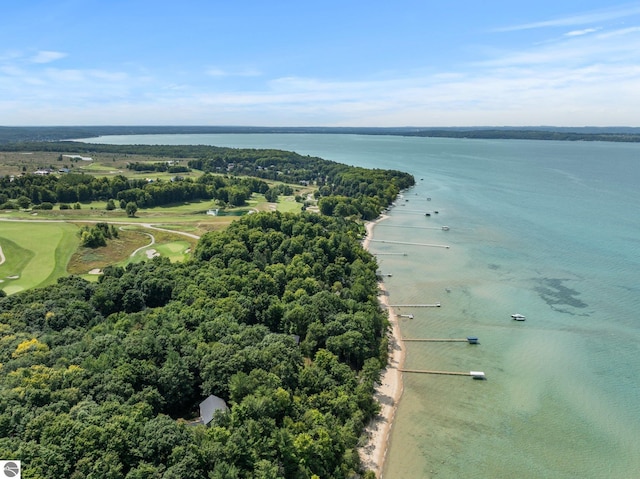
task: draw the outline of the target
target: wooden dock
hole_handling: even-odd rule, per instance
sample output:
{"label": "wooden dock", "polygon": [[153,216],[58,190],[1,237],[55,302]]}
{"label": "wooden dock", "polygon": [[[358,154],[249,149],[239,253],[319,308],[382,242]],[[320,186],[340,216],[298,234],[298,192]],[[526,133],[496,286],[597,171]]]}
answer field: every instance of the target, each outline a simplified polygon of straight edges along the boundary
{"label": "wooden dock", "polygon": [[470,344],[477,344],[477,338],[470,337],[468,338],[403,338],[403,342],[466,342]]}
{"label": "wooden dock", "polygon": [[424,307],[441,307],[441,303],[437,302],[439,303],[425,304],[392,304],[388,306],[394,308],[407,307],[419,308]]}
{"label": "wooden dock", "polygon": [[[395,211],[398,213],[424,213],[424,210],[420,210],[408,208],[404,208],[401,210]],[[400,206],[405,206],[406,202],[399,205]]]}
{"label": "wooden dock", "polygon": [[372,239],[369,241],[374,242],[394,244],[410,245],[419,246],[432,247],[449,249],[450,247],[449,245],[433,244],[424,243],[406,242],[400,241],[384,240],[380,240]]}
{"label": "wooden dock", "polygon": [[380,227],[401,228],[414,229],[435,230],[441,230],[442,228],[443,227],[427,226],[421,226],[401,225],[380,224],[375,226],[378,228]]}
{"label": "wooden dock", "polygon": [[444,371],[425,370],[409,369],[400,369],[398,370],[404,373],[412,373],[425,374],[440,375],[463,376],[472,377],[475,379],[486,379],[485,373],[481,371],[460,372]]}

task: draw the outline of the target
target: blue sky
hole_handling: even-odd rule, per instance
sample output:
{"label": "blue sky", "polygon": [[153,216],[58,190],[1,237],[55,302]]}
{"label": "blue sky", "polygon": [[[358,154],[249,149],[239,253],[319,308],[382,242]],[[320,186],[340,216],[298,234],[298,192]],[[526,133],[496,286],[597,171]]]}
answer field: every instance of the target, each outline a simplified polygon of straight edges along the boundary
{"label": "blue sky", "polygon": [[0,35],[0,125],[244,125],[267,126],[640,126],[640,2],[618,3],[607,0],[539,0],[532,2],[481,0],[452,1],[268,0],[25,0],[3,2]]}

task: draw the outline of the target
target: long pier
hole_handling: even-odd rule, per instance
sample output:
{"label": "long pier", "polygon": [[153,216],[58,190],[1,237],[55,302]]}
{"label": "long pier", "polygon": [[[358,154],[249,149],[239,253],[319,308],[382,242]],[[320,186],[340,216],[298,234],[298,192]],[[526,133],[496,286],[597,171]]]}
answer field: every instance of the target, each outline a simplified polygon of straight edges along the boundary
{"label": "long pier", "polygon": [[392,244],[396,244],[409,245],[418,246],[433,247],[449,249],[450,247],[449,245],[433,244],[424,243],[406,242],[401,241],[383,240],[370,239],[371,242],[387,243]]}
{"label": "long pier", "polygon": [[[408,213],[420,213],[424,214],[424,210],[420,210],[405,208],[401,209],[403,210],[398,210],[395,212]],[[403,205],[399,205],[397,206],[401,206]]]}
{"label": "long pier", "polygon": [[385,253],[377,253],[373,254],[376,256],[383,255],[388,255],[407,256],[407,253],[400,252],[398,253],[389,252]]}
{"label": "long pier", "polygon": [[412,373],[425,374],[440,375],[463,376],[472,377],[475,379],[486,379],[485,373],[481,371],[460,372],[444,371],[425,370],[411,369],[400,369],[398,370],[404,373]]}
{"label": "long pier", "polygon": [[424,307],[441,307],[441,303],[437,302],[439,303],[427,304],[391,304],[388,306],[394,308],[407,307],[421,308]]}
{"label": "long pier", "polygon": [[377,228],[381,227],[400,228],[421,229],[440,230],[442,229],[442,227],[430,226],[419,226],[401,225],[379,224],[375,227]]}
{"label": "long pier", "polygon": [[402,340],[405,342],[471,342],[469,338],[403,338]]}

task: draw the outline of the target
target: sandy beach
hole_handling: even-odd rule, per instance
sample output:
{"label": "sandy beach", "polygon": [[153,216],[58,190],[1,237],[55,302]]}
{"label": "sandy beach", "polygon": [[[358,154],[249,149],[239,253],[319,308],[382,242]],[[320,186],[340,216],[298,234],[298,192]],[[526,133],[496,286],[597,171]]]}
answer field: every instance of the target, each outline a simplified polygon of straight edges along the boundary
{"label": "sandy beach", "polygon": [[[381,406],[381,410],[377,417],[368,424],[365,431],[369,439],[366,445],[359,449],[360,456],[364,466],[375,472],[377,478],[381,478],[395,412],[403,391],[401,370],[404,360],[405,351],[395,312],[389,307],[388,296],[384,284],[380,282],[380,300],[382,307],[388,311],[391,328],[389,339],[389,360],[387,366],[382,372],[380,383],[376,388],[375,397]],[[381,216],[378,220],[366,224],[367,234],[363,244],[364,248],[368,249],[375,226],[387,216]]]}

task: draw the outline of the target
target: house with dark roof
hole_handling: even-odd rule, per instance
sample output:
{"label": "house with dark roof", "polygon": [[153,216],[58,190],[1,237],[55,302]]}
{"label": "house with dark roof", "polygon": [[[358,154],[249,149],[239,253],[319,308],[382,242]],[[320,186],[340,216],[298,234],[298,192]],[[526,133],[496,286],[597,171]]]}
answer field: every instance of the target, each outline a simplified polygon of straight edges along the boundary
{"label": "house with dark roof", "polygon": [[199,406],[200,414],[200,422],[205,425],[207,425],[213,420],[214,414],[218,411],[228,411],[229,409],[224,400],[214,395],[209,395],[205,400],[201,402]]}

